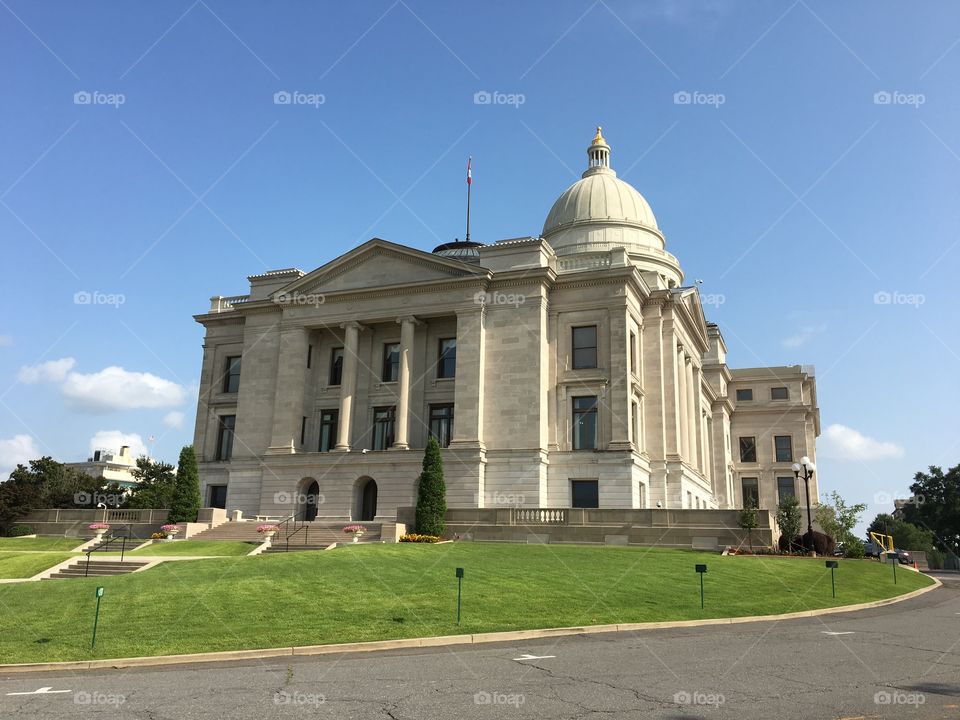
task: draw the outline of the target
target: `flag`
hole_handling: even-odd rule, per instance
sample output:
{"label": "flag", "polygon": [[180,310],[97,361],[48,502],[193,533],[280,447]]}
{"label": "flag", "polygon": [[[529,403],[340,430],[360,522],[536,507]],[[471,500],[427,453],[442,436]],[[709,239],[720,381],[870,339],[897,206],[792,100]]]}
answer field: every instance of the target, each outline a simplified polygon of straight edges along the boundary
{"label": "flag", "polygon": [[468,185],[472,185],[472,171],[471,167],[472,161],[472,157],[468,157],[467,172],[466,180]]}

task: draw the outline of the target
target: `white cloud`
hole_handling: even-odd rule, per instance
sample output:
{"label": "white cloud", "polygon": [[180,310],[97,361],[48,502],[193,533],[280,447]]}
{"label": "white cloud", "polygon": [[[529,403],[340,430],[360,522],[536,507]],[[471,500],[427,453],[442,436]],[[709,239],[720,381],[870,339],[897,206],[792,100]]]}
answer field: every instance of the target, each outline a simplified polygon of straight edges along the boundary
{"label": "white cloud", "polygon": [[57,382],[61,382],[66,378],[69,371],[73,368],[76,363],[75,359],[70,357],[46,362],[37,365],[21,367],[18,373],[18,380],[23,383],[31,384],[43,381]]}
{"label": "white cloud", "polygon": [[162,421],[165,426],[171,428],[182,428],[186,414],[180,411],[171,411],[164,416]]}
{"label": "white cloud", "polygon": [[792,348],[796,348],[805,345],[817,335],[826,331],[826,325],[809,325],[803,327],[796,333],[782,340],[781,343],[783,347]]}
{"label": "white cloud", "polygon": [[95,373],[87,374],[70,372],[60,390],[71,408],[94,412],[148,408],[159,408],[180,405],[184,400],[188,391],[181,385],[148,373],[128,371],[121,367],[112,366]]}
{"label": "white cloud", "polygon": [[20,434],[8,439],[0,439],[0,481],[7,480],[10,472],[16,468],[17,464],[26,464],[30,460],[39,458],[41,453],[35,441],[30,435]]}
{"label": "white cloud", "polygon": [[844,460],[858,460],[867,461],[903,457],[904,449],[895,443],[879,441],[864,435],[852,428],[839,424],[832,424],[826,428],[820,450],[822,454]]}
{"label": "white cloud", "polygon": [[131,454],[134,458],[144,455],[149,455],[149,451],[141,436],[135,433],[124,433],[118,430],[99,430],[91,439],[89,444],[91,453],[98,449],[105,449],[118,452],[123,445],[129,446]]}

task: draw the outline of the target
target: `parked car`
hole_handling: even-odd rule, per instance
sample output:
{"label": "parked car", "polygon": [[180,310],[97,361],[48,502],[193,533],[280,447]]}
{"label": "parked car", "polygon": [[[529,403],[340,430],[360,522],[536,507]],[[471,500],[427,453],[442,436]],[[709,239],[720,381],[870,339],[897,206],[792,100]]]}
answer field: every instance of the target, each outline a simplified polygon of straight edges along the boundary
{"label": "parked car", "polygon": [[913,565],[913,559],[909,552],[905,551],[906,550],[895,549],[895,553],[898,561],[901,565]]}

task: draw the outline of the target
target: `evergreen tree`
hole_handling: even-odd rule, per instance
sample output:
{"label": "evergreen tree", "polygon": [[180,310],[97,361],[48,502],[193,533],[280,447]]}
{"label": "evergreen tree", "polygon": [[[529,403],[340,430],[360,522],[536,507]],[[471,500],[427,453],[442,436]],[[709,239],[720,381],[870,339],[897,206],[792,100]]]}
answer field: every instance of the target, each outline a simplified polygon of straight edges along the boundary
{"label": "evergreen tree", "polygon": [[137,485],[133,490],[127,501],[126,506],[130,508],[141,509],[168,509],[172,506],[175,493],[176,479],[173,466],[167,463],[153,460],[145,456],[140,456],[136,462],[136,468],[130,472],[137,481]]}
{"label": "evergreen tree", "polygon": [[431,436],[426,448],[418,485],[418,497],[416,509],[416,529],[419,534],[441,536],[445,529],[445,522],[446,504],[442,460],[437,440]]}
{"label": "evergreen tree", "polygon": [[169,522],[173,523],[188,522],[195,522],[201,502],[198,467],[195,453],[191,444],[183,447],[180,452],[172,499],[170,506]]}

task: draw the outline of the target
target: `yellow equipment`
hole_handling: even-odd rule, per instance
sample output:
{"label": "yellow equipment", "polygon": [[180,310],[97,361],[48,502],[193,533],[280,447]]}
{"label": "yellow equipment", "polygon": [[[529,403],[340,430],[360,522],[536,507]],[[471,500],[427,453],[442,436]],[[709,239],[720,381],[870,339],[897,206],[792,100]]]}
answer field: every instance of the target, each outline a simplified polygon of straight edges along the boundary
{"label": "yellow equipment", "polygon": [[869,534],[872,541],[889,552],[894,552],[894,544],[892,535],[887,535],[876,533],[871,531]]}

